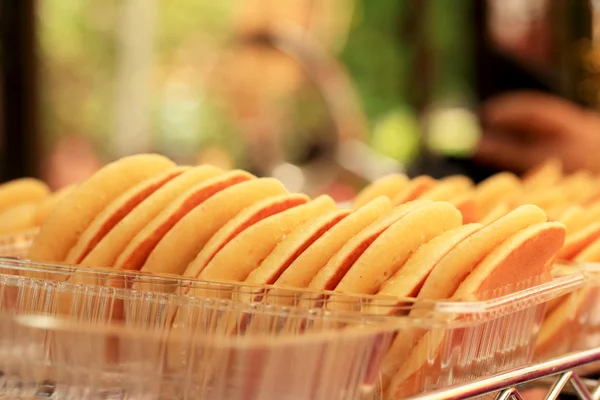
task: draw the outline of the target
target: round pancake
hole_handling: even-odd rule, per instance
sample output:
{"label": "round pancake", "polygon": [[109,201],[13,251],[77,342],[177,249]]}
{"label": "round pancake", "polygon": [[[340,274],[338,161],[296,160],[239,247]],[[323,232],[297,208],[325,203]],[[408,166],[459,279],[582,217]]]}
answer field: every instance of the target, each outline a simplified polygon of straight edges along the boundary
{"label": "round pancake", "polygon": [[466,193],[473,187],[473,182],[468,177],[460,175],[453,176],[450,176],[442,179],[438,182],[430,189],[420,196],[419,199],[438,201],[449,201],[457,197],[458,195]]}
{"label": "round pancake", "polygon": [[479,222],[484,225],[488,225],[489,224],[510,212],[511,208],[507,202],[503,202],[498,204],[487,213],[480,218]]}
{"label": "round pancake", "polygon": [[571,260],[575,257],[582,251],[596,241],[600,239],[600,222],[595,222],[583,229],[567,235],[566,241],[563,247],[558,254],[558,259],[563,260]]}
{"label": "round pancake", "polygon": [[343,293],[366,294],[376,294],[384,282],[395,274],[405,263],[408,258],[423,244],[441,234],[462,225],[462,215],[454,206],[447,202],[440,201],[420,207],[409,212],[382,232],[360,256],[337,285],[335,290]]}
{"label": "round pancake", "polygon": [[470,191],[449,199],[448,201],[456,207],[461,213],[463,217],[463,223],[470,223],[477,222],[479,215],[476,202],[472,199],[472,189]]}
{"label": "round pancake", "polygon": [[563,190],[560,186],[554,187],[526,194],[519,199],[519,204],[534,204],[545,210],[550,210],[554,208],[571,204],[564,195]]}
{"label": "round pancake", "polygon": [[367,203],[354,211],[334,226],[310,246],[298,257],[291,264],[275,282],[275,285],[287,287],[298,287],[303,288],[308,286],[311,281],[315,276],[340,249],[352,238],[368,226],[392,211],[391,203],[387,197],[379,197]]}
{"label": "round pancake", "polygon": [[40,202],[45,199],[50,195],[50,188],[43,182],[33,178],[21,178],[0,184],[0,213],[25,203],[35,203]]}
{"label": "round pancake", "polygon": [[266,218],[256,223],[242,232],[230,241],[216,254],[199,275],[200,279],[212,281],[244,281],[253,270],[257,268],[264,259],[272,252],[279,242],[297,226],[308,220],[321,216],[325,213],[336,209],[336,202],[328,196],[321,196],[305,204],[297,206]]}
{"label": "round pancake", "polygon": [[53,194],[45,199],[39,203],[36,210],[35,221],[36,226],[41,226],[45,222],[48,217],[60,202],[65,198],[75,189],[76,185],[68,185],[53,193]]}
{"label": "round pancake", "polygon": [[377,294],[381,295],[399,297],[415,297],[418,293],[428,275],[438,262],[443,257],[457,245],[470,235],[484,226],[477,223],[471,223],[451,229],[432,239],[425,244],[421,246],[411,255],[402,268],[399,269],[382,287]]}
{"label": "round pancake", "polygon": [[506,239],[515,233],[532,225],[546,221],[546,214],[538,207],[531,204],[519,207],[467,237],[442,258],[430,273],[416,298],[431,300],[450,298],[464,279],[468,276],[476,265],[480,261]]}
{"label": "round pancake", "polygon": [[245,281],[246,283],[255,284],[273,284],[289,266],[300,255],[319,238],[347,216],[351,210],[335,210],[326,213],[313,219],[309,219],[290,232],[275,248],[260,265],[249,274]]}
{"label": "round pancake", "polygon": [[595,177],[593,182],[594,183],[590,186],[596,189],[590,193],[589,194],[586,199],[582,199],[581,204],[586,205],[590,205],[596,203],[600,201],[600,179],[599,177]]}
{"label": "round pancake", "polygon": [[558,216],[557,221],[563,223],[567,229],[569,235],[574,233],[580,230],[588,224],[588,220],[584,212],[584,208],[579,205],[573,205],[568,208],[564,210],[562,214]]}
{"label": "round pancake", "polygon": [[[466,298],[474,295],[478,297],[502,288],[503,285],[517,285],[522,282],[528,281],[533,277],[540,276],[549,271],[549,262],[556,254],[565,238],[565,230],[562,224],[554,222],[542,222],[525,228],[512,235],[486,256],[473,271],[461,284],[454,297],[455,299]],[[439,352],[445,339],[445,330],[434,330],[426,333],[412,350],[409,357],[402,357],[403,362],[395,366],[401,365],[400,369],[394,376],[388,389],[389,393],[399,397],[412,395],[416,388],[415,383],[430,375],[428,359]]]}
{"label": "round pancake", "polygon": [[181,195],[189,191],[190,187],[202,183],[211,178],[222,174],[223,170],[210,166],[199,166],[187,170],[170,180],[149,195],[127,214],[103,237],[97,243],[81,261],[80,265],[95,267],[116,267],[118,258],[126,251],[137,236],[167,206]]}
{"label": "round pancake", "polygon": [[345,243],[338,252],[334,254],[324,267],[318,271],[309,284],[308,288],[314,290],[334,290],[350,268],[369,246],[389,227],[409,212],[432,202],[427,200],[416,200],[396,207],[389,213],[369,225]]}
{"label": "round pancake", "polygon": [[552,206],[545,209],[546,215],[547,213],[548,220],[553,221],[557,221],[565,212],[571,208],[573,203],[569,202],[563,202],[562,204],[558,203]]}
{"label": "round pancake", "polygon": [[483,298],[487,297],[486,293],[492,293],[496,290],[506,287],[518,287],[522,289],[536,278],[549,275],[550,271],[549,262],[558,254],[564,243],[566,235],[566,230],[563,224],[556,222],[543,222],[529,226],[514,234],[496,247],[480,262],[460,285],[453,296],[456,300],[474,295],[478,298]]}
{"label": "round pancake", "polygon": [[581,251],[572,259],[576,262],[591,263],[595,263],[600,262],[600,240],[596,240]]}
{"label": "round pancake", "polygon": [[[424,244],[409,258],[405,264],[381,289],[377,294],[382,296],[407,297],[415,297],[419,292],[428,275],[443,257],[466,238],[476,231],[482,228],[481,224],[474,223],[458,227],[448,231]],[[407,356],[420,333],[415,331],[410,331],[394,340],[383,361],[382,368],[384,383],[386,385]],[[369,314],[394,314],[397,310],[386,307],[378,307],[376,302],[366,310]]]}
{"label": "round pancake", "polygon": [[28,231],[33,229],[37,226],[35,223],[35,213],[38,206],[34,203],[24,203],[6,210],[0,214],[0,235],[5,235]]}
{"label": "round pancake", "polygon": [[33,243],[28,254],[28,258],[34,261],[53,262],[63,262],[69,250],[75,245],[80,236],[93,220],[105,207],[130,188],[142,181],[175,166],[173,162],[162,156],[151,154],[146,154],[122,158],[102,168],[74,190],[61,202],[57,206],[47,219]]}
{"label": "round pancake", "polygon": [[397,195],[402,189],[408,185],[410,180],[406,175],[398,174],[392,174],[378,179],[363,189],[356,197],[353,204],[355,208],[360,207],[380,196],[384,196],[391,199]]}
{"label": "round pancake", "polygon": [[[219,191],[234,184],[254,179],[254,176],[246,172],[237,170],[221,175],[212,177],[201,181],[191,188],[189,186],[170,199],[169,203],[164,203],[157,209],[158,213],[154,213],[154,217],[138,231],[135,236],[118,256],[114,266],[119,269],[138,270],[142,267],[157,244],[172,227],[191,210]],[[174,271],[166,264],[161,272],[181,274],[184,270]]]}
{"label": "round pancake", "polygon": [[[112,202],[101,212],[97,215],[88,227],[82,234],[75,245],[68,253],[65,262],[69,264],[79,264],[102,239],[124,218],[141,203],[166,184],[186,171],[190,167],[175,167],[141,182],[128,190]],[[98,264],[97,267],[111,267],[108,265],[104,265]]]}
{"label": "round pancake", "polygon": [[187,267],[184,273],[184,277],[196,278],[217,253],[231,240],[254,224],[264,219],[294,207],[307,203],[309,199],[307,196],[299,194],[286,194],[278,196],[272,197],[260,201],[244,209],[215,233]]}
{"label": "round pancake", "polygon": [[533,191],[542,190],[554,186],[562,179],[563,173],[562,163],[557,159],[550,159],[524,174],[522,178],[523,184],[527,191]]}
{"label": "round pancake", "polygon": [[480,218],[488,213],[500,203],[505,202],[510,203],[519,196],[522,190],[521,182],[513,173],[503,172],[494,175],[486,179],[477,185],[473,194],[473,199],[480,214]]}
{"label": "round pancake", "polygon": [[431,189],[437,184],[436,180],[428,176],[420,176],[413,179],[398,193],[392,199],[392,204],[396,206],[411,201],[418,199]]}
{"label": "round pancake", "polygon": [[152,251],[140,271],[154,273],[164,272],[165,268],[183,273],[187,267],[215,233],[244,209],[262,200],[279,195],[285,194],[286,190],[280,182],[272,178],[261,178],[238,183],[222,190],[209,198],[188,213],[169,230]]}
{"label": "round pancake", "polygon": [[600,203],[595,203],[585,207],[572,213],[575,215],[562,216],[561,221],[564,221],[567,226],[570,233],[572,233],[584,229],[592,223],[600,220]]}
{"label": "round pancake", "polygon": [[580,203],[582,204],[594,197],[598,190],[598,186],[596,184],[596,177],[591,172],[584,170],[573,173],[567,177],[560,183],[560,187],[563,189],[563,193],[566,199],[567,199],[571,202]]}
{"label": "round pancake", "polygon": [[592,295],[593,287],[581,288],[574,292],[560,299],[560,303],[550,312],[546,316],[540,328],[536,344],[535,353],[535,358],[544,358],[556,356],[570,351],[573,343],[578,339],[577,334],[579,333],[577,317],[589,301],[596,298]]}

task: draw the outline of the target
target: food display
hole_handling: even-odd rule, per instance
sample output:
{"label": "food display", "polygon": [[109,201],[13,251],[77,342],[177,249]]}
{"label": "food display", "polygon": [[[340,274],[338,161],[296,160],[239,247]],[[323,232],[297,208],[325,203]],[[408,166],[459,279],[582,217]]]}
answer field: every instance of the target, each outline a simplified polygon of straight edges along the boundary
{"label": "food display", "polygon": [[[448,252],[424,267],[428,270],[408,293],[431,299],[445,299],[456,295],[467,296],[531,280],[549,274],[548,262],[563,248],[567,228],[560,222],[548,222],[545,211],[534,205],[521,205],[488,223],[467,222],[463,210],[480,210],[491,189],[470,197],[466,196],[472,185],[461,177],[451,177],[438,184],[433,179],[383,180],[386,185],[405,184],[391,202],[386,196],[365,196],[367,191],[387,193],[376,183],[357,198],[357,207],[352,210],[340,209],[328,195],[312,199],[302,194],[291,193],[271,178],[257,178],[243,171],[225,171],[211,166],[179,167],[159,155],[139,155],[121,159],[103,168],[59,202],[43,224],[26,257],[32,261],[171,274],[202,280],[302,287],[317,290],[332,290],[344,293],[375,295],[381,290],[392,295],[394,282],[399,282],[405,265],[415,264],[413,257],[423,245],[433,246],[435,252],[448,247]],[[506,259],[521,261],[521,267],[506,266]],[[444,282],[445,289],[439,289],[439,282]],[[472,278],[478,284],[468,284]],[[506,268],[511,274],[502,274]]]}
{"label": "food display", "polygon": [[[376,370],[386,349],[398,326],[387,323],[370,324],[357,317],[338,317],[319,312],[261,304],[245,305],[225,300],[217,302],[207,299],[147,293],[143,297],[106,286],[85,291],[78,285],[50,280],[15,280],[15,274],[25,265],[4,263],[0,277],[0,360],[1,381],[0,394],[2,398],[36,398],[44,396],[59,400],[76,399],[86,400],[109,398],[148,399],[182,399],[273,400],[288,398],[297,400],[330,399],[334,400],[379,398]],[[52,300],[66,293],[73,295],[80,310],[68,319],[51,313]],[[176,333],[166,331],[166,324],[176,307],[186,311],[190,325]],[[112,320],[110,305],[123,300],[129,311],[123,324]],[[73,276],[74,272],[65,267],[48,268],[54,277],[68,273]],[[227,335],[222,328],[225,323],[238,327],[235,335]],[[10,313],[12,309],[42,312],[46,315]],[[9,303],[10,292],[25,304]],[[335,368],[342,361],[345,368]],[[167,363],[174,358],[178,363]],[[13,275],[7,272],[13,266]]]}
{"label": "food display", "polygon": [[[465,218],[470,218],[483,224],[489,224],[506,216],[526,204],[536,205],[546,213],[549,220],[562,223],[566,230],[565,242],[555,259],[564,262],[575,262],[588,273],[592,281],[590,286],[550,303],[541,328],[536,350],[536,357],[545,358],[576,350],[587,349],[600,345],[599,337],[600,325],[596,322],[600,313],[598,302],[599,290],[594,287],[598,281],[598,268],[591,263],[600,263],[600,178],[586,171],[564,174],[561,163],[555,160],[549,160],[526,174],[521,178],[506,172],[496,174],[477,185],[456,184],[467,179],[463,177],[450,177],[436,181],[428,177],[420,177],[410,180],[402,175],[392,175],[375,182],[361,192],[355,199],[355,204],[359,205],[380,194],[386,196],[396,205],[408,198],[415,199],[435,198],[456,203],[457,197],[471,203],[470,214],[463,214]],[[441,193],[440,187],[450,187],[454,190]],[[429,182],[427,189],[423,190],[423,182]]]}
{"label": "food display", "polygon": [[43,224],[48,216],[59,202],[70,193],[73,187],[69,186],[52,193],[46,184],[36,179],[30,178],[24,178],[8,182],[0,185],[0,236],[16,234],[36,229]]}
{"label": "food display", "polygon": [[67,186],[53,193],[45,183],[33,178],[23,178],[5,183],[0,185],[0,256],[25,256],[31,242],[37,231],[57,204],[73,190],[74,186]]}
{"label": "food display", "polygon": [[[567,230],[563,223],[550,220],[542,207],[520,202],[500,213],[494,203],[520,180],[504,174],[476,188],[466,177],[455,176],[438,181],[426,176],[410,179],[396,174],[373,183],[358,196],[353,209],[342,208],[326,195],[313,198],[289,191],[274,178],[259,178],[240,170],[227,171],[209,165],[179,166],[159,155],[147,154],[125,157],[106,166],[72,190],[55,205],[33,241],[26,258],[39,264],[33,269],[21,265],[17,275],[40,282],[53,281],[72,288],[96,287],[111,291],[119,298],[141,292],[252,305],[257,303],[308,310],[317,308],[331,315],[359,315],[363,317],[413,321],[423,320],[444,325],[419,329],[407,326],[386,349],[378,375],[380,393],[390,400],[455,383],[487,372],[484,366],[476,363],[467,368],[449,361],[451,348],[478,346],[485,337],[473,335],[472,318],[478,319],[479,329],[516,318],[524,328],[517,344],[507,338],[498,339],[478,356],[489,364],[501,354],[512,354],[503,362],[495,361],[497,369],[516,367],[529,361],[541,314],[546,302],[573,289],[572,276],[563,282],[552,273],[552,262],[564,247]],[[427,311],[426,304],[468,304],[489,301],[504,301],[504,313],[445,313]],[[54,315],[81,315],[81,294],[75,289],[57,291],[51,308]],[[106,322],[131,324],[132,315],[141,315],[128,299],[104,303],[102,310],[111,316]],[[174,307],[168,318],[161,314],[162,327],[178,335],[190,330],[190,316],[186,307]],[[515,305],[514,295],[533,287],[539,288],[535,299]],[[170,346],[166,366],[175,370],[181,363],[178,348]],[[240,333],[240,324],[225,325],[219,330],[226,336]],[[68,265],[72,273],[59,273],[47,266],[53,264]],[[99,271],[112,271],[120,277],[101,278]],[[262,322],[244,323],[245,329],[259,329]],[[4,304],[21,304],[13,298],[5,297]]]}

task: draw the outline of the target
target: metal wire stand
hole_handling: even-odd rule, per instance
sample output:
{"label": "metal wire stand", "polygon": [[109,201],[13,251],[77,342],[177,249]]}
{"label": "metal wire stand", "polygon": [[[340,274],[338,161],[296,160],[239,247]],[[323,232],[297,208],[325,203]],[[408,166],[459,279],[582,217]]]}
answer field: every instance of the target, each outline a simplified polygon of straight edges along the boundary
{"label": "metal wire stand", "polygon": [[549,388],[545,400],[556,400],[560,394],[572,394],[583,400],[600,400],[600,383],[595,380],[582,378],[575,370],[581,367],[589,365],[600,361],[600,347],[595,349],[569,354],[536,364],[495,375],[458,386],[439,390],[425,394],[412,397],[409,400],[428,400],[469,399],[481,396],[496,394],[496,400],[523,400],[522,391],[527,388],[544,386]]}

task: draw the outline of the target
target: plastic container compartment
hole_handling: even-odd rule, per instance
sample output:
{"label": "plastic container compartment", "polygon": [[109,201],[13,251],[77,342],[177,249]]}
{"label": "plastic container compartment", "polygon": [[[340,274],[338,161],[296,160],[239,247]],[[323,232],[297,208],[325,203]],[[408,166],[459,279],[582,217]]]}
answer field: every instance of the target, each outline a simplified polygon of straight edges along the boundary
{"label": "plastic container compartment", "polygon": [[[547,303],[582,287],[586,279],[582,274],[572,270],[556,275],[548,282],[486,301],[432,302],[407,299],[366,297],[188,280],[130,272],[44,265],[5,259],[0,261],[0,311],[15,315],[26,314],[69,315],[84,327],[77,330],[91,334],[113,324],[122,325],[128,334],[150,331],[163,337],[161,358],[145,361],[145,369],[160,368],[178,388],[196,388],[183,393],[183,398],[264,399],[395,399],[456,384],[523,365],[531,361],[537,336]],[[188,359],[193,352],[185,345],[172,345],[170,337],[206,336],[233,343],[253,335],[267,341],[257,348],[244,347],[249,353],[222,356],[219,351],[202,349],[202,362]],[[71,340],[71,347],[65,347],[65,352],[74,352],[61,364],[69,365],[73,359],[78,368],[66,368],[72,371],[84,370],[91,358]],[[298,344],[282,350],[270,350],[270,344],[276,345],[279,338]],[[130,379],[160,381],[154,372]],[[314,340],[314,353],[304,344],[315,335],[322,341]],[[101,369],[121,368],[105,361]],[[227,396],[214,396],[215,387]],[[356,336],[353,327],[368,336]],[[196,373],[198,364],[204,368]],[[127,343],[118,338],[115,343]]]}
{"label": "plastic container compartment", "polygon": [[[379,398],[377,370],[398,326],[397,321],[368,319],[357,316],[335,316],[325,310],[306,310],[261,304],[246,304],[229,300],[188,298],[171,294],[135,293],[130,290],[111,287],[98,287],[6,274],[11,269],[5,267],[0,275],[0,398],[55,399],[229,399],[233,400],[326,399],[348,399]],[[175,311],[185,312],[187,322],[176,330],[169,330]],[[60,316],[61,296],[69,297],[73,314]],[[59,278],[58,270],[51,270],[52,278]],[[125,314],[114,313],[122,305]]]}
{"label": "plastic container compartment", "polygon": [[0,235],[0,257],[17,257],[21,258],[26,256],[28,250],[33,240],[39,231],[36,229],[16,234],[6,235]]}
{"label": "plastic container compartment", "polygon": [[[600,346],[600,263],[582,263],[570,265],[579,269],[586,277],[586,284],[575,292],[557,299],[549,304],[537,343],[535,357],[537,359],[545,359],[569,352],[585,350]],[[594,365],[585,370],[599,370],[600,366]]]}

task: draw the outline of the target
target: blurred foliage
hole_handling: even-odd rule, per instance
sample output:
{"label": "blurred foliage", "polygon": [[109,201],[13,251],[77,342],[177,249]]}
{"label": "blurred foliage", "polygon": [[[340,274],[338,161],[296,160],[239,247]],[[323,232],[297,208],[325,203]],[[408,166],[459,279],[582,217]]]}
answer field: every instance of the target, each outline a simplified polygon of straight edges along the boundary
{"label": "blurred foliage", "polygon": [[[101,152],[113,125],[114,87],[118,54],[119,13],[123,0],[46,0],[39,2],[38,15],[41,53],[42,113],[42,126],[49,145],[67,134],[81,134],[93,139]],[[155,65],[153,69],[152,108],[153,133],[157,146],[172,149],[218,144],[243,158],[243,142],[217,100],[207,98],[206,86],[210,80],[215,57],[232,33],[235,7],[240,4],[235,0],[158,0]],[[411,70],[416,45],[403,37],[403,30],[412,0],[357,0],[352,26],[340,57],[353,79],[372,130],[375,134],[372,144],[389,155],[406,161],[413,157],[418,135],[418,123],[409,103],[410,79],[418,75]],[[467,39],[469,35],[466,12],[470,2],[453,0],[430,0],[431,7],[426,19],[428,44],[436,55],[434,95],[436,99],[461,98],[468,95],[471,59]],[[290,122],[283,127],[287,148],[295,148],[300,158],[311,149],[305,142],[324,141],[321,134],[333,128],[321,98],[312,88],[306,86],[285,104]],[[173,84],[188,86],[182,98],[173,97],[169,89]]]}
{"label": "blurred foliage", "polygon": [[407,12],[408,1],[386,0],[371,1],[367,0],[357,0],[356,9],[352,28],[341,57],[354,81],[361,98],[364,109],[368,119],[374,123],[381,115],[406,101],[408,88],[407,80],[411,63],[411,56],[413,49],[404,46],[400,41],[402,16]]}
{"label": "blurred foliage", "polygon": [[116,45],[114,34],[118,8],[116,0],[107,0],[100,2],[88,0],[55,0],[38,2],[40,9],[38,14],[41,61],[42,106],[43,130],[49,142],[54,142],[60,137],[72,134],[84,134],[99,140],[106,137],[106,133],[110,128],[110,119],[105,117],[112,101],[112,87],[111,83],[114,78],[114,61],[116,54]]}
{"label": "blurred foliage", "polygon": [[472,49],[470,40],[472,36],[470,15],[472,2],[464,0],[459,1],[453,0],[433,0],[431,4],[431,8],[426,23],[428,32],[430,36],[429,40],[437,60],[435,67],[436,84],[434,86],[434,97],[441,100],[452,99],[460,101],[469,95],[472,86],[473,68]]}

